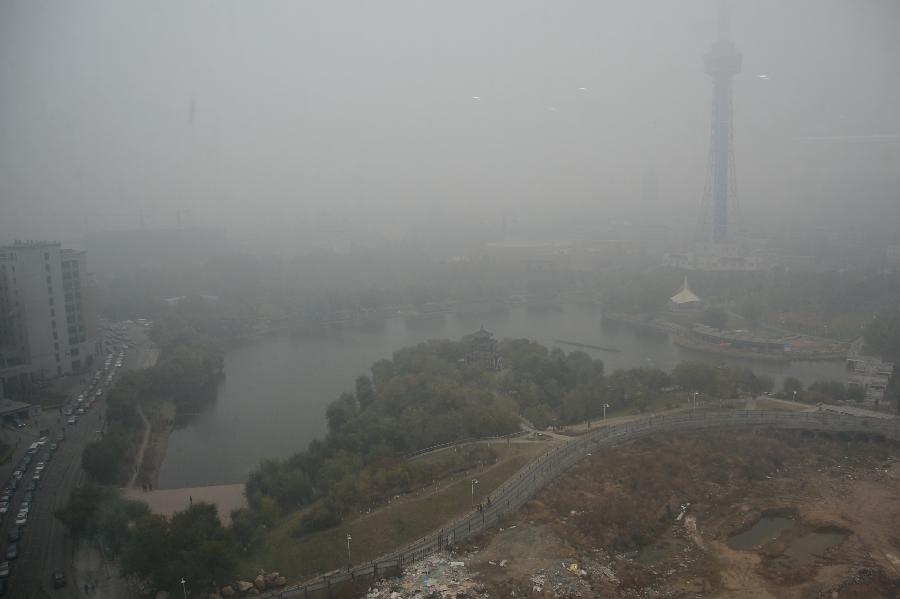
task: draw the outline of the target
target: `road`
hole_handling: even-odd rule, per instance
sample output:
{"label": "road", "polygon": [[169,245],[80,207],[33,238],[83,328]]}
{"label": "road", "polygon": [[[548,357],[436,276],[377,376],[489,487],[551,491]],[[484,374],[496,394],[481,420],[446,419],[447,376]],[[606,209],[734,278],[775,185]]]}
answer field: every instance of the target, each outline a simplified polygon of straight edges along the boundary
{"label": "road", "polygon": [[[73,489],[86,479],[81,464],[82,450],[88,442],[97,439],[102,433],[102,418],[106,410],[106,394],[73,425],[67,425],[65,417],[58,415],[58,422],[53,419],[54,414],[45,414],[42,420],[50,419],[52,432],[49,439],[51,443],[58,431],[65,430],[66,437],[48,463],[36,490],[26,525],[22,529],[18,558],[11,561],[12,569],[7,596],[28,599],[80,599],[84,597],[84,581],[77,580],[74,568],[74,543],[66,536],[62,523],[54,516],[54,512],[64,507]],[[13,525],[25,492],[26,481],[32,478],[36,463],[49,446],[49,442],[36,455],[19,484],[1,528],[4,549],[9,531]],[[140,326],[127,326],[126,332],[136,344],[127,352],[121,371],[142,366],[145,362],[145,354],[150,350],[149,341]],[[51,575],[56,570],[64,571],[69,585],[60,589],[52,589]],[[5,559],[5,548],[0,558]]]}

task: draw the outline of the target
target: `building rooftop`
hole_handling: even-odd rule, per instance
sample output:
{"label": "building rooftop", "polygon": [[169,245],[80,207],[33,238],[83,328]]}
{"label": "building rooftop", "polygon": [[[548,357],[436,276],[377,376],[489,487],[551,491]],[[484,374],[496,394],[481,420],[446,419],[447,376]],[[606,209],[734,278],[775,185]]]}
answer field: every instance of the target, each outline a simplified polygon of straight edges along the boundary
{"label": "building rooftop", "polygon": [[675,295],[670,298],[670,301],[676,304],[698,303],[703,301],[689,289],[688,284],[687,277],[685,276],[683,285],[679,291]]}

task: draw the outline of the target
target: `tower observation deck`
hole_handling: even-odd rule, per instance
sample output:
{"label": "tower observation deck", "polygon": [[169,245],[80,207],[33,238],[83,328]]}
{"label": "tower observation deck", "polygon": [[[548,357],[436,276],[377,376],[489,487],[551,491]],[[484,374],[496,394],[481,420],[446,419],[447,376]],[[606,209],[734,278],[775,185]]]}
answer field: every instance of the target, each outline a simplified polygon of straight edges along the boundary
{"label": "tower observation deck", "polygon": [[721,0],[719,9],[718,38],[704,57],[705,71],[712,79],[713,89],[710,152],[706,187],[704,193],[699,233],[702,240],[722,243],[728,241],[730,224],[736,219],[737,195],[733,146],[733,100],[732,83],[734,76],[741,71],[742,57],[731,40],[729,32],[729,8],[727,0]]}

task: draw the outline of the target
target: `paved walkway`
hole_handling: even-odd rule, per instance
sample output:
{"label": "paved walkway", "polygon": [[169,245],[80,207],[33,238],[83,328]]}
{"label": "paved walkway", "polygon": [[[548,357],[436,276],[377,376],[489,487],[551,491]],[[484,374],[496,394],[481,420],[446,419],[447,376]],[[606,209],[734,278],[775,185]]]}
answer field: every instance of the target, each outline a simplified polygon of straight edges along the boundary
{"label": "paved walkway", "polygon": [[127,488],[134,488],[141,467],[143,463],[144,454],[149,440],[151,429],[150,423],[144,413],[140,402],[137,402],[137,410],[139,415],[143,422],[144,430],[142,441],[134,462],[132,475],[127,485]]}
{"label": "paved walkway", "polygon": [[124,491],[125,498],[140,501],[147,503],[152,512],[170,517],[177,511],[185,510],[194,502],[203,502],[213,504],[217,506],[220,518],[225,525],[230,524],[230,515],[232,511],[247,506],[246,498],[244,494],[245,484],[232,484],[187,488],[156,490],[145,492],[139,489],[128,489]]}

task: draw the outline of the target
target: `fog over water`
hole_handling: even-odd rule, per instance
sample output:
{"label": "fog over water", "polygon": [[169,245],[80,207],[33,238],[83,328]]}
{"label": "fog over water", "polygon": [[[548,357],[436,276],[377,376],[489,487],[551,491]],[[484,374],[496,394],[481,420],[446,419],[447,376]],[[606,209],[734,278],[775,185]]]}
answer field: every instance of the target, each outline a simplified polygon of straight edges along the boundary
{"label": "fog over water", "polygon": [[[230,351],[226,358],[226,378],[220,387],[216,402],[200,414],[187,416],[171,436],[159,479],[160,488],[243,482],[261,459],[284,457],[305,448],[312,439],[324,437],[326,429],[325,407],[343,391],[351,390],[356,376],[369,373],[370,364],[401,348],[433,338],[458,339],[484,326],[499,337],[527,337],[568,352],[576,348],[604,361],[605,370],[646,366],[669,370],[683,360],[697,360],[717,364],[727,362],[722,357],[687,351],[672,344],[667,336],[641,334],[624,325],[602,324],[598,307],[589,305],[567,304],[557,308],[515,308],[478,315],[439,315],[422,319],[393,318],[371,324],[328,327],[294,336],[267,336]],[[806,384],[818,380],[843,380],[843,362],[772,363],[735,360],[730,363],[752,367],[756,373],[771,375],[779,385],[785,376],[795,376]],[[571,341],[619,349],[619,353],[560,345],[555,340]]]}

